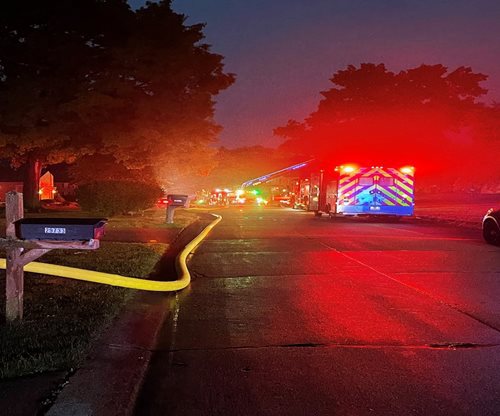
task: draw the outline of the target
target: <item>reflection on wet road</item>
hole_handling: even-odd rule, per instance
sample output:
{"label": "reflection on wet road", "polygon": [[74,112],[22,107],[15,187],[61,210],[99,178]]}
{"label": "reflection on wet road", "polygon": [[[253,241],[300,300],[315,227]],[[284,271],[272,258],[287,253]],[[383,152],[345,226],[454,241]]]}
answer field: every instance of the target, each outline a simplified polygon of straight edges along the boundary
{"label": "reflection on wet road", "polygon": [[500,407],[500,310],[500,256],[498,248],[485,245],[477,232],[425,224],[410,220],[393,223],[315,218],[310,213],[283,209],[223,209],[223,220],[191,258],[189,266],[196,276],[189,290],[178,295],[175,317],[165,329],[139,403],[137,414],[228,415],[379,415],[404,414],[449,415],[494,414]]}

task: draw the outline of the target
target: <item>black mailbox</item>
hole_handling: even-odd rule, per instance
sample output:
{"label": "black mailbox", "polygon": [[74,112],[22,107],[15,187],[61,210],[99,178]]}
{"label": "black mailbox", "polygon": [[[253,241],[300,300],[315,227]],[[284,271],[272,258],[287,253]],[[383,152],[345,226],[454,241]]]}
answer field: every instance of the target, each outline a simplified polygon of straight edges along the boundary
{"label": "black mailbox", "polygon": [[104,234],[104,227],[108,219],[98,218],[24,218],[15,222],[16,234],[17,238],[25,240],[48,240],[71,241],[78,241],[94,239],[100,239]]}
{"label": "black mailbox", "polygon": [[189,205],[188,198],[190,197],[187,195],[173,194],[169,194],[168,196],[167,194],[168,205],[170,206],[183,207],[188,207]]}

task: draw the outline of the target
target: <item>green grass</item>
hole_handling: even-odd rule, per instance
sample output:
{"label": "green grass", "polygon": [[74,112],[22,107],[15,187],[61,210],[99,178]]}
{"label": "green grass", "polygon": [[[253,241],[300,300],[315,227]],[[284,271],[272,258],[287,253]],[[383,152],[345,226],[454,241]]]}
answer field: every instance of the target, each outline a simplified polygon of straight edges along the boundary
{"label": "green grass", "polygon": [[166,224],[166,209],[153,209],[145,211],[141,215],[127,216],[116,216],[110,219],[106,226],[115,229],[134,227],[149,228],[182,228],[190,224],[197,216],[194,212],[184,209],[177,209],[174,214],[174,224]]}
{"label": "green grass", "polygon": [[38,261],[67,266],[118,274],[131,277],[147,277],[154,267],[157,262],[168,246],[167,244],[151,243],[128,243],[110,242],[102,241],[98,250],[53,250],[41,257]]}
{"label": "green grass", "polygon": [[[92,343],[111,322],[125,302],[136,292],[132,290],[37,274],[25,273],[24,318],[21,323],[0,325],[0,378],[7,378],[55,370],[66,370],[77,367],[85,357]],[[93,251],[63,250],[55,250],[42,257],[40,261],[113,273],[136,277],[147,277],[168,245],[162,244],[115,243],[103,242],[100,249]],[[0,270],[1,294],[5,293],[5,271]],[[5,309],[5,297],[0,295],[0,308]]]}
{"label": "green grass", "polygon": [[[174,216],[174,224],[166,224],[166,209],[155,208],[147,210],[140,214],[130,215],[121,215],[112,217],[108,219],[107,228],[118,229],[133,228],[137,227],[144,228],[182,228],[188,225],[198,217],[194,210],[176,209]],[[85,211],[53,211],[41,213],[25,213],[26,218],[37,218],[41,217],[54,218],[79,218],[96,217],[96,215]],[[0,228],[5,229],[5,214],[0,214]]]}

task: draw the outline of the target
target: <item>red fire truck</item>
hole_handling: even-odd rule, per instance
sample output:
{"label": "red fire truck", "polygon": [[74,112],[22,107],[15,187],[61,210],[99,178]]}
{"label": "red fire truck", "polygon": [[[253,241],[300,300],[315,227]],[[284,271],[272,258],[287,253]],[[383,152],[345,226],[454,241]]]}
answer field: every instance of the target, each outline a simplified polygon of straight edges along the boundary
{"label": "red fire truck", "polygon": [[378,166],[362,167],[351,165],[341,165],[330,171],[326,169],[310,174],[309,209],[319,216],[324,212],[331,216],[340,215],[376,215],[409,216],[413,215],[414,209],[414,168],[410,166],[398,168]]}
{"label": "red fire truck", "polygon": [[414,166],[396,167],[344,165],[336,166],[312,159],[245,182],[241,187],[253,186],[285,176],[290,178],[291,183],[290,187],[294,202],[292,206],[312,211],[318,216],[325,212],[331,216],[344,215],[371,215],[412,216],[414,211]]}

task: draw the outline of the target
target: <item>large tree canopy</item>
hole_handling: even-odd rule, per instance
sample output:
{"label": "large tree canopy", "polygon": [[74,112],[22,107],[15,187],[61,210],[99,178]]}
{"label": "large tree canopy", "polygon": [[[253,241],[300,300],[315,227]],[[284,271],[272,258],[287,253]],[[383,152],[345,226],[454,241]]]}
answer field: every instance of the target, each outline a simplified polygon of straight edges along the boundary
{"label": "large tree canopy", "polygon": [[288,139],[281,147],[309,156],[328,158],[335,163],[355,162],[374,164],[416,164],[421,173],[461,164],[460,158],[469,153],[478,142],[479,125],[484,123],[485,119],[494,120],[493,109],[477,101],[487,91],[479,84],[488,77],[463,66],[452,71],[441,65],[424,65],[396,73],[389,71],[385,66],[368,63],[356,67],[351,65],[335,73],[331,79],[334,87],[321,93],[323,97],[316,111],[302,122],[292,120],[285,126],[275,129],[275,134]]}
{"label": "large tree canopy", "polygon": [[125,0],[56,0],[49,2],[33,2],[25,0],[7,0],[0,7],[0,147],[3,155],[10,157],[13,165],[27,164],[29,174],[25,183],[28,206],[35,205],[37,180],[42,164],[72,162],[79,156],[97,153],[108,154],[125,167],[150,170],[172,161],[177,153],[197,158],[214,141],[220,128],[213,121],[214,96],[234,82],[234,76],[223,72],[222,56],[210,52],[209,46],[203,43],[203,25],[186,26],[184,16],[173,12],[169,1],[150,3],[136,11],[132,11]]}

